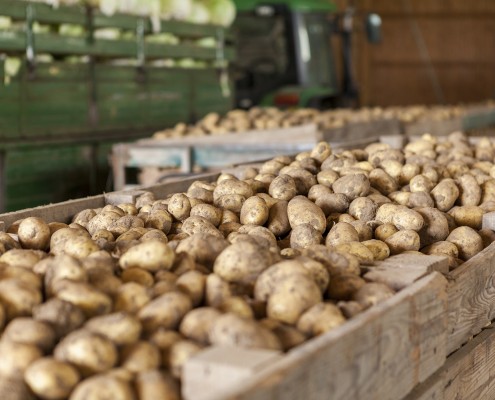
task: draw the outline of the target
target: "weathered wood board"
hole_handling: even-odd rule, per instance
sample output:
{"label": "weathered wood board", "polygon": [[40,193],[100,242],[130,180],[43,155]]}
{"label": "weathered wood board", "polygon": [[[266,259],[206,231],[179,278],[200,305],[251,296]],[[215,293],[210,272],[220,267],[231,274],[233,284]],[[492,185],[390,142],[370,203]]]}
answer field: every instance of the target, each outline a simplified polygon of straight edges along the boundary
{"label": "weathered wood board", "polygon": [[495,319],[495,242],[446,276],[449,281],[448,292],[448,333],[449,337],[447,347],[448,355],[455,351]]}
{"label": "weathered wood board", "polygon": [[446,279],[440,274],[435,272],[423,278],[391,298],[349,321],[342,326],[308,342],[291,351],[279,361],[238,385],[229,388],[227,381],[223,392],[211,393],[209,399],[264,400],[282,399],[341,400],[397,400],[405,396],[419,383],[423,381],[444,364],[446,356]]}
{"label": "weathered wood board", "polygon": [[495,399],[495,325],[492,324],[464,346],[449,357],[444,365],[433,375],[424,382],[416,387],[404,400],[450,400],[454,399],[471,400],[490,400]]}

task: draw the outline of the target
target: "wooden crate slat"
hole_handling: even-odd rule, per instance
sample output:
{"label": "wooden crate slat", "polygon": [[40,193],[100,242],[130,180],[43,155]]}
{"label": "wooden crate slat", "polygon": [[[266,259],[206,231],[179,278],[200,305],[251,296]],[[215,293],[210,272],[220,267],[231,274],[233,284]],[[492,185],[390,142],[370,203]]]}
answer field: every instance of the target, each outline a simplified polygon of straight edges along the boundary
{"label": "wooden crate slat", "polygon": [[394,400],[401,399],[419,383],[427,378],[443,365],[446,355],[446,281],[441,274],[435,272],[400,292],[385,302],[352,319],[342,326],[291,351],[281,360],[239,386],[228,389],[220,396],[212,395],[211,399],[232,399],[241,400],[281,399],[288,400],[305,398],[313,400],[328,399]]}
{"label": "wooden crate slat", "polygon": [[492,324],[471,341],[450,356],[442,367],[433,375],[413,390],[404,400],[446,400],[457,399],[468,400],[491,399],[495,398],[495,353],[495,325]]}
{"label": "wooden crate slat", "polygon": [[448,307],[448,326],[449,338],[447,350],[449,354],[455,351],[495,319],[495,242],[481,252],[447,275],[449,282],[448,292],[449,296]]}

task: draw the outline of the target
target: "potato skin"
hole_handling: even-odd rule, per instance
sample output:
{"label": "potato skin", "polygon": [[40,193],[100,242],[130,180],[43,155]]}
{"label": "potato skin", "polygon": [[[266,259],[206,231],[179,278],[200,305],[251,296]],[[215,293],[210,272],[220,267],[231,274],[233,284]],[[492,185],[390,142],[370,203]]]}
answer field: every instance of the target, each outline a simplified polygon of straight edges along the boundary
{"label": "potato skin", "polygon": [[151,332],[161,327],[169,329],[176,329],[182,319],[192,308],[192,301],[187,295],[177,291],[172,291],[161,295],[152,300],[139,310],[138,315],[144,330],[148,332]]}
{"label": "potato skin", "polygon": [[368,178],[363,174],[355,174],[342,177],[338,179],[332,184],[332,188],[335,193],[341,193],[346,195],[348,199],[352,201],[358,197],[362,197],[367,195],[370,190],[370,182]]}
{"label": "potato skin", "polygon": [[297,329],[309,337],[317,336],[329,331],[343,324],[346,320],[337,306],[330,303],[318,303],[302,314],[297,323]]}
{"label": "potato skin", "polygon": [[318,303],[322,301],[322,296],[317,284],[309,277],[304,275],[296,274],[287,277],[278,283],[275,289],[268,299],[267,308],[267,316],[272,319],[289,324],[295,324],[303,312]]}
{"label": "potato skin", "polygon": [[459,251],[459,258],[465,261],[471,258],[482,250],[483,250],[483,241],[480,235],[473,229],[464,225],[453,230],[445,240],[448,241],[456,245]]}
{"label": "potato skin", "polygon": [[432,189],[431,194],[435,202],[436,207],[441,211],[447,211],[451,209],[457,200],[459,196],[459,190],[454,180],[452,179],[444,179],[439,183]]}
{"label": "potato skin", "polygon": [[459,198],[461,206],[476,206],[480,204],[482,194],[482,190],[475,177],[470,174],[465,174],[457,178],[458,186],[460,190],[460,194]]}
{"label": "potato skin", "polygon": [[297,195],[297,189],[296,184],[294,180],[291,176],[285,174],[281,174],[274,179],[270,184],[268,192],[274,199],[289,201]]}
{"label": "potato skin", "polygon": [[271,262],[271,256],[269,250],[260,246],[247,242],[242,243],[236,243],[229,246],[221,252],[215,261],[213,271],[219,276],[228,282],[244,284],[254,284],[259,274],[269,266]]}
{"label": "potato skin", "polygon": [[290,225],[293,229],[298,225],[308,223],[316,230],[322,233],[326,230],[326,220],[325,215],[321,209],[316,205],[305,197],[303,196],[295,196],[288,204],[288,216]]}
{"label": "potato skin", "polygon": [[320,232],[315,229],[312,225],[308,224],[302,224],[297,226],[292,230],[290,238],[290,243],[292,248],[296,249],[305,248],[314,245],[320,244],[323,238]]}
{"label": "potato skin", "polygon": [[393,255],[401,253],[405,251],[418,251],[420,248],[420,238],[417,232],[412,230],[401,230],[387,238],[385,242],[390,249],[390,253]]}
{"label": "potato skin", "polygon": [[261,198],[257,196],[252,196],[246,200],[242,206],[240,214],[240,222],[244,225],[248,224],[257,225],[264,225],[267,220],[269,216],[269,209],[265,201]]}
{"label": "potato skin", "polygon": [[76,386],[70,397],[70,400],[103,400],[107,399],[120,400],[134,400],[134,395],[130,383],[116,377],[113,377],[107,374],[98,374],[82,381]]}
{"label": "potato skin", "polygon": [[453,216],[455,223],[459,226],[468,226],[476,230],[481,229],[482,225],[482,221],[484,212],[480,207],[476,206],[462,206],[458,207],[453,207],[448,213]]}
{"label": "potato skin", "polygon": [[256,348],[276,350],[281,350],[281,345],[277,337],[269,330],[259,323],[253,320],[244,318],[231,313],[226,313],[216,319],[211,328],[209,334],[209,340],[213,345],[234,346],[245,348]]}
{"label": "potato skin", "polygon": [[166,244],[158,241],[147,241],[149,242],[144,242],[130,248],[119,260],[120,267],[124,269],[135,267],[139,267],[151,272],[156,272],[162,269],[170,269],[175,258],[175,255],[171,248]]}
{"label": "potato skin", "polygon": [[377,209],[377,205],[374,201],[367,197],[359,197],[354,199],[349,206],[349,214],[355,218],[361,220],[365,222],[373,220],[375,217]]}
{"label": "potato skin", "polygon": [[341,244],[352,242],[359,242],[359,237],[358,233],[354,227],[350,224],[345,222],[339,222],[332,227],[326,238],[325,242],[326,246],[337,246]]}
{"label": "potato skin", "polygon": [[47,250],[50,241],[51,233],[49,226],[41,218],[33,217],[28,217],[21,221],[19,225],[18,232],[19,241],[23,248],[38,250]]}
{"label": "potato skin", "polygon": [[97,373],[106,371],[116,365],[118,356],[116,348],[110,340],[100,335],[84,329],[80,329],[70,333],[55,347],[54,354],[55,359],[61,361],[68,362],[77,367],[82,376],[88,376]]}
{"label": "potato skin", "polygon": [[205,345],[209,344],[209,333],[213,324],[215,323],[216,319],[223,314],[215,308],[211,307],[201,307],[192,310],[186,314],[181,323],[179,330],[182,335],[188,339],[192,340]]}
{"label": "potato skin", "polygon": [[372,239],[366,241],[360,242],[364,245],[372,252],[375,261],[379,261],[384,260],[390,256],[390,250],[386,243],[380,240]]}
{"label": "potato skin", "polygon": [[284,236],[290,232],[291,228],[288,216],[288,201],[279,201],[270,208],[269,215],[267,223],[267,227],[276,237],[280,237]]}
{"label": "potato skin", "polygon": [[332,276],[332,277],[328,286],[328,294],[331,299],[338,300],[351,300],[354,293],[366,283],[362,278],[354,274],[343,273]]}
{"label": "potato skin", "polygon": [[424,224],[424,220],[420,213],[414,210],[412,210],[406,207],[398,207],[392,217],[392,223],[400,230],[409,230],[420,231]]}
{"label": "potato skin", "polygon": [[80,375],[76,368],[68,363],[60,361],[48,357],[46,358],[41,358],[33,362],[27,369],[24,374],[25,381],[33,392],[40,397],[44,399],[54,400],[67,398],[80,380]]}

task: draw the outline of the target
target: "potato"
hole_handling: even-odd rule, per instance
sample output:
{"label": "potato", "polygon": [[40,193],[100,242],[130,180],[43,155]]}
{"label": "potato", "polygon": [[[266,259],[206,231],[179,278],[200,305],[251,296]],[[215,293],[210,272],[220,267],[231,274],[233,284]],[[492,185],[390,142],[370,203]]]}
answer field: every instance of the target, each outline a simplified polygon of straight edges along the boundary
{"label": "potato", "polygon": [[59,338],[78,328],[83,324],[85,319],[84,314],[78,307],[68,302],[55,298],[53,298],[35,307],[32,312],[35,320],[41,321],[49,324],[53,328],[57,338]]}
{"label": "potato", "polygon": [[383,241],[384,241],[389,237],[398,232],[398,229],[391,223],[384,223],[376,228],[375,231],[375,235],[376,239]]}
{"label": "potato", "polygon": [[219,308],[222,312],[227,313],[232,313],[240,316],[246,318],[250,318],[255,319],[255,312],[250,304],[249,299],[239,296],[233,296],[228,298],[221,304]]}
{"label": "potato", "polygon": [[373,255],[373,259],[376,261],[380,261],[384,260],[390,256],[390,250],[386,243],[380,240],[372,239],[370,240],[362,241],[361,243],[367,247],[372,253]]}
{"label": "potato", "polygon": [[402,168],[399,179],[399,183],[402,185],[405,185],[410,183],[411,179],[420,174],[421,170],[420,166],[416,164],[409,164],[405,163]]}
{"label": "potato", "polygon": [[217,318],[221,316],[221,312],[214,308],[210,307],[201,307],[192,310],[185,315],[180,325],[179,331],[186,338],[205,345],[209,345],[209,333],[212,326],[215,322]]}
{"label": "potato", "polygon": [[352,318],[360,313],[364,310],[364,307],[359,303],[355,301],[338,301],[337,306],[340,310],[344,316],[344,317],[349,319]]}
{"label": "potato", "polygon": [[11,342],[34,345],[41,349],[43,352],[47,352],[51,350],[55,342],[55,333],[52,327],[48,324],[31,318],[23,317],[19,317],[12,320],[7,326],[3,333],[2,340],[6,340]]}
{"label": "potato", "polygon": [[318,303],[302,314],[297,323],[297,329],[299,330],[309,337],[320,335],[333,329],[341,325],[346,321],[338,307],[330,303]]}
{"label": "potato", "polygon": [[177,254],[182,252],[189,254],[195,262],[199,263],[209,268],[211,268],[218,255],[230,244],[224,239],[204,233],[196,233],[185,239],[180,242],[176,249]]}
{"label": "potato", "polygon": [[12,249],[20,249],[21,247],[19,243],[9,234],[4,232],[0,232],[0,245],[1,243],[4,247],[6,252]]}
{"label": "potato", "polygon": [[160,327],[164,327],[168,329],[174,329],[178,326],[184,315],[192,309],[192,303],[190,299],[187,295],[177,291],[173,291],[161,295],[151,301],[141,308],[137,314],[145,331],[150,332],[155,330]]}
{"label": "potato", "polygon": [[80,380],[80,376],[77,370],[69,363],[58,361],[50,357],[41,358],[33,362],[26,370],[24,374],[24,379],[32,391],[40,398],[48,400],[59,400],[68,398],[73,389]]}
{"label": "potato", "polygon": [[149,290],[145,287],[137,283],[134,282],[124,283],[117,291],[114,298],[114,311],[125,311],[131,313],[135,313],[138,311],[151,300],[151,294]]}
{"label": "potato", "polygon": [[276,177],[270,184],[268,192],[273,199],[288,201],[297,195],[297,189],[296,184],[293,178],[288,175],[283,174]]}
{"label": "potato", "polygon": [[16,266],[0,263],[0,281],[6,279],[13,278],[28,285],[40,290],[42,286],[42,281],[40,276],[42,276],[37,269],[38,265],[42,265],[46,263],[50,259],[44,259],[39,262],[34,266],[32,270]]}
{"label": "potato", "polygon": [[288,201],[280,201],[271,207],[269,211],[269,215],[267,223],[267,227],[276,237],[281,237],[287,234],[291,229],[288,216]]}
{"label": "potato", "polygon": [[3,305],[7,319],[8,320],[21,316],[30,316],[33,308],[34,307],[42,302],[42,295],[40,290],[15,278],[0,280],[0,303]]}
{"label": "potato", "polygon": [[303,250],[302,255],[309,257],[323,264],[327,269],[330,275],[332,276],[336,274],[346,272],[358,275],[360,275],[360,267],[359,260],[353,255],[346,253],[341,253],[331,250],[327,247],[322,245],[316,245]]}
{"label": "potato", "polygon": [[456,225],[461,226],[461,225],[468,226],[476,230],[481,229],[482,225],[483,216],[484,212],[480,207],[476,206],[462,206],[458,207],[453,207],[448,213],[453,216]]}
{"label": "potato", "polygon": [[130,248],[119,260],[120,267],[124,269],[135,267],[139,267],[151,272],[155,272],[164,269],[169,269],[172,267],[175,256],[174,252],[168,245],[158,241],[150,241],[148,242],[144,242]]}
{"label": "potato", "polygon": [[154,344],[144,341],[139,341],[125,345],[121,350],[119,358],[121,367],[133,373],[135,373],[157,369],[161,363],[161,355],[159,349]]}
{"label": "potato", "polygon": [[382,193],[386,195],[390,194],[398,189],[398,185],[395,179],[390,176],[387,172],[380,168],[376,168],[370,172],[369,177],[369,181],[371,186],[377,189]]}
{"label": "potato", "polygon": [[246,182],[235,179],[228,179],[220,181],[214,189],[213,194],[215,204],[221,197],[231,195],[237,195],[246,198],[253,196],[253,192],[251,187]]}
{"label": "potato", "polygon": [[306,195],[311,187],[317,183],[316,178],[312,173],[302,168],[288,166],[284,168],[280,171],[281,174],[285,174],[291,176],[294,180],[297,190],[298,195]]}
{"label": "potato", "polygon": [[339,222],[332,227],[326,238],[325,242],[326,246],[337,246],[341,244],[352,242],[359,242],[359,237],[358,233],[354,227],[350,224],[345,222]]}
{"label": "potato", "polygon": [[96,289],[92,286],[84,282],[75,282],[65,279],[54,283],[53,291],[59,299],[67,301],[75,305],[81,309],[87,317],[105,314],[109,312],[112,308],[112,301],[109,296]]}
{"label": "potato", "polygon": [[461,206],[476,206],[480,204],[482,194],[482,190],[480,186],[477,182],[475,177],[470,174],[465,174],[459,177],[458,177],[456,182],[460,191],[459,199]]}
{"label": "potato", "polygon": [[288,203],[288,216],[290,225],[292,229],[299,225],[307,223],[311,225],[316,230],[322,233],[326,230],[326,219],[324,213],[320,208],[303,196],[296,196]]}
{"label": "potato", "polygon": [[332,184],[332,188],[335,193],[340,193],[345,194],[347,198],[351,201],[359,197],[365,196],[369,193],[371,185],[369,179],[363,174],[354,174],[342,177],[337,180]]}
{"label": "potato", "polygon": [[107,374],[99,374],[84,380],[77,385],[71,395],[69,400],[104,400],[108,399],[117,400],[132,400],[135,398],[130,383],[116,377],[113,377]]}
{"label": "potato", "polygon": [[56,256],[48,261],[44,278],[45,289],[48,295],[53,295],[53,288],[56,282],[66,279],[73,281],[84,282],[88,282],[88,275],[81,262],[77,259],[68,255],[62,254]]}
{"label": "potato", "polygon": [[394,291],[386,285],[381,283],[366,283],[354,293],[353,298],[356,301],[365,309],[382,302],[386,300],[394,295]]}
{"label": "potato", "polygon": [[395,204],[391,204],[388,203],[384,204],[378,208],[376,214],[375,219],[383,224],[393,223],[393,218],[395,214],[398,210],[401,210],[401,206]]}
{"label": "potato", "polygon": [[315,202],[316,205],[321,208],[325,215],[327,216],[333,213],[342,213],[346,211],[349,207],[349,201],[345,195],[341,193],[331,193],[318,197]]}
{"label": "potato", "polygon": [[384,241],[390,249],[390,253],[393,255],[401,253],[405,251],[411,251],[409,250],[418,251],[420,248],[420,237],[416,231],[410,230],[401,230],[385,239]]}
{"label": "potato", "polygon": [[373,220],[375,218],[377,207],[376,203],[372,200],[366,197],[358,197],[351,202],[349,206],[349,214],[355,218],[361,220],[365,222]]}
{"label": "potato", "polygon": [[191,298],[193,306],[196,307],[203,301],[205,293],[206,275],[194,270],[186,272],[179,277],[176,282],[176,287],[181,291],[186,294]]}
{"label": "potato", "polygon": [[102,212],[96,215],[87,223],[86,228],[90,235],[92,235],[99,230],[104,229],[108,229],[110,225],[122,217],[121,213],[118,213],[111,211]]}
{"label": "potato", "polygon": [[174,379],[165,372],[156,370],[151,370],[149,371],[144,371],[137,374],[135,381],[137,395],[140,400],[153,400],[157,399],[164,400],[180,400],[180,393],[178,384]]}
{"label": "potato", "polygon": [[331,299],[340,300],[351,300],[354,293],[363,286],[366,282],[360,277],[358,275],[346,273],[333,275],[331,279],[328,286],[328,294]]}
{"label": "potato", "polygon": [[417,192],[430,192],[435,186],[435,185],[429,178],[424,175],[420,174],[415,176],[410,180],[409,184],[410,190],[412,193]]}
{"label": "potato", "polygon": [[182,226],[182,231],[189,235],[193,235],[197,233],[202,233],[211,235],[223,238],[223,236],[218,230],[211,222],[204,218],[199,216],[191,216],[185,220]]}
{"label": "potato", "polygon": [[398,207],[392,217],[392,223],[400,230],[407,230],[420,231],[424,224],[424,220],[421,214],[404,206],[400,206],[402,207]]}
{"label": "potato", "polygon": [[269,209],[265,201],[261,198],[257,196],[252,196],[246,200],[242,206],[240,214],[240,220],[241,224],[264,225],[268,218],[269,214]]}
{"label": "potato", "polygon": [[459,251],[456,245],[450,242],[446,241],[439,241],[425,247],[421,250],[424,254],[431,255],[442,255],[455,258],[459,258]]}
{"label": "potato", "polygon": [[330,277],[328,272],[326,268],[322,263],[311,258],[306,256],[299,256],[294,260],[302,264],[303,268],[307,271],[308,275],[313,279],[320,289],[322,293],[327,289]]}
{"label": "potato", "polygon": [[[494,240],[495,242],[495,233],[493,230],[489,229],[482,229],[478,231],[478,233],[481,237],[482,238],[484,247],[488,247]],[[1,327],[1,323],[0,325]]]}
{"label": "potato", "polygon": [[357,221],[351,221],[350,223],[358,233],[358,237],[360,242],[362,241],[371,240],[373,237],[373,231],[372,226],[374,225],[370,222],[372,221],[366,222],[359,220],[355,220]]}
{"label": "potato", "polygon": [[423,207],[434,207],[434,202],[430,195],[426,192],[412,192],[414,193],[410,193],[406,206],[410,208]]}
{"label": "potato", "polygon": [[262,247],[248,242],[236,243],[229,246],[221,252],[215,261],[213,271],[220,277],[226,281],[230,282],[250,285],[254,283],[261,272],[267,268],[271,263],[272,257],[268,249]]}
{"label": "potato", "polygon": [[84,328],[94,333],[100,334],[113,342],[117,346],[129,344],[136,342],[139,338],[141,333],[141,326],[139,320],[133,315],[123,312],[118,312],[95,317],[87,321]]}
{"label": "potato", "polygon": [[182,373],[182,369],[184,365],[189,359],[202,350],[201,346],[192,341],[188,340],[181,340],[171,345],[169,350],[165,354],[164,359],[166,366],[167,364],[171,373],[174,377],[179,379]]}
{"label": "potato", "polygon": [[72,223],[76,223],[86,228],[90,220],[98,214],[92,209],[86,209],[81,211],[74,216],[72,220]]}
{"label": "potato", "polygon": [[338,244],[335,248],[336,251],[342,253],[348,253],[354,256],[358,259],[360,264],[364,265],[368,265],[374,262],[373,254],[367,247],[358,241],[353,241],[355,242],[350,242]]}
{"label": "potato", "polygon": [[189,217],[191,210],[191,204],[188,197],[182,193],[173,194],[168,204],[168,212],[173,215],[176,220],[182,221]]}
{"label": "potato", "polygon": [[459,190],[453,179],[444,179],[432,189],[431,194],[435,202],[437,209],[444,212],[450,210],[457,200],[459,196]]}
{"label": "potato", "polygon": [[49,247],[51,233],[48,225],[41,218],[33,217],[29,217],[24,219],[23,219],[18,228],[18,236],[21,246],[26,249],[45,250]]}
{"label": "potato", "polygon": [[36,346],[32,344],[18,343],[8,341],[2,339],[0,342],[0,354],[2,355],[0,358],[0,381],[9,377],[13,377],[22,376],[24,372],[33,362],[42,357],[42,351]]}
{"label": "potato", "polygon": [[326,186],[330,188],[334,182],[338,179],[339,179],[339,175],[336,171],[330,170],[321,170],[317,175],[317,182],[322,185]]}
{"label": "potato", "polygon": [[136,267],[132,267],[127,269],[122,272],[121,277],[121,282],[136,282],[146,287],[152,287],[154,283],[153,275],[149,272],[141,268]]}
{"label": "potato", "polygon": [[[216,227],[217,227],[222,223],[222,219],[223,215],[222,210],[210,204],[197,204],[191,209],[190,214],[192,216],[196,216],[203,217]],[[237,216],[234,217],[237,219]]]}
{"label": "potato", "polygon": [[298,330],[294,327],[289,325],[283,324],[278,321],[273,320],[266,318],[260,321],[261,324],[275,334],[281,344],[284,351],[287,351],[303,343],[306,339],[305,335]]}
{"label": "potato", "polygon": [[422,216],[425,223],[422,229],[418,232],[421,240],[421,247],[429,245],[435,242],[444,240],[449,234],[449,224],[445,214],[435,208],[427,207],[415,209]]}
{"label": "potato", "polygon": [[227,313],[222,315],[215,320],[209,332],[209,341],[212,345],[248,348],[257,348],[275,350],[281,350],[281,345],[277,337],[268,329],[261,324],[251,319],[247,319],[231,313]]}
{"label": "potato", "polygon": [[319,142],[312,150],[310,154],[310,157],[315,160],[320,164],[332,154],[332,149],[329,143],[325,142]]}
{"label": "potato", "polygon": [[150,213],[147,217],[144,226],[147,228],[152,228],[160,230],[166,234],[169,233],[172,225],[173,219],[172,215],[168,211],[164,210],[157,210]]}
{"label": "potato", "polygon": [[317,285],[309,276],[300,274],[294,274],[287,277],[279,282],[268,299],[267,308],[267,316],[272,319],[289,324],[295,324],[303,312],[322,300],[322,295]]}
{"label": "potato", "polygon": [[18,249],[13,249],[6,252],[0,256],[0,262],[8,265],[14,267],[31,269],[41,260],[46,257],[46,253],[38,250]]}
{"label": "potato", "polygon": [[483,249],[483,241],[480,235],[473,229],[467,226],[462,226],[453,230],[445,240],[448,241],[456,245],[459,251],[459,258],[465,261],[469,259],[478,253]]}
{"label": "potato", "polygon": [[295,249],[304,248],[321,243],[323,239],[321,232],[317,231],[312,225],[308,224],[302,224],[298,225],[292,230],[290,238],[290,243],[291,247]]}
{"label": "potato", "polygon": [[206,283],[206,292],[205,296],[207,305],[213,307],[218,307],[228,298],[232,296],[232,293],[228,282],[224,280],[219,276],[213,273],[207,276]]}
{"label": "potato", "polygon": [[256,300],[266,302],[276,288],[277,284],[290,276],[297,275],[304,275],[312,278],[309,269],[305,268],[302,262],[295,260],[286,260],[274,264],[260,274],[259,278],[256,281],[254,289],[254,296]]}

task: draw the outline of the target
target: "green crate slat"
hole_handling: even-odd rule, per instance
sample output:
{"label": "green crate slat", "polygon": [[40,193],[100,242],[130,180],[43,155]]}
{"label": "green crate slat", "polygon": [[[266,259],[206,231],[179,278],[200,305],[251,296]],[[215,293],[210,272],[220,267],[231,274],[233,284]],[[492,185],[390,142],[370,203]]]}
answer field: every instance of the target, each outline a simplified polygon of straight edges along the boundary
{"label": "green crate slat", "polygon": [[25,99],[33,101],[42,100],[50,104],[56,104],[67,105],[67,103],[77,103],[82,101],[87,102],[89,92],[87,83],[53,82],[42,82],[34,81],[27,83],[25,91]]}
{"label": "green crate slat", "polygon": [[[34,80],[37,81],[60,82],[71,81],[69,82],[78,81],[84,82],[90,77],[89,65],[81,63],[82,64],[71,64],[60,62],[52,62],[54,63],[44,64],[40,63],[36,65],[36,68],[34,72]],[[25,65],[21,71],[25,72]]]}
{"label": "green crate slat", "polygon": [[[85,38],[60,36],[55,34],[39,34],[35,35],[34,44],[35,51],[39,53],[47,53],[59,55],[90,55],[102,57],[115,57],[130,58],[137,57],[138,52],[137,47],[137,42],[126,40],[108,40],[100,39],[90,43]],[[145,56],[149,59],[176,58],[186,58],[190,57],[199,60],[217,60],[217,51],[213,48],[209,48],[188,44],[172,45],[149,43],[145,45]],[[15,32],[0,32],[0,50],[5,51],[16,51],[21,52],[26,49],[26,37],[24,34]],[[234,54],[232,49],[226,49],[225,54],[225,58],[229,60],[233,59]]]}
{"label": "green crate slat", "polygon": [[[50,24],[71,23],[69,24],[85,25],[87,22],[87,15],[86,8],[81,6],[61,6],[54,8],[46,4],[23,2],[16,0],[0,0],[0,15],[8,16],[18,20],[24,20],[26,17],[26,9],[29,4],[32,8],[36,21],[43,23]],[[171,21],[161,20],[161,32],[171,33],[178,36],[195,38],[209,36],[214,36],[218,34],[219,30],[224,32],[227,36],[231,34],[224,28],[213,25],[201,25],[179,21]],[[137,16],[118,14],[111,16],[107,16],[103,14],[98,10],[93,10],[93,26],[97,28],[104,28],[111,27],[129,30],[135,30],[139,19],[143,19],[145,32],[148,33],[152,32],[152,25],[150,19]]]}

